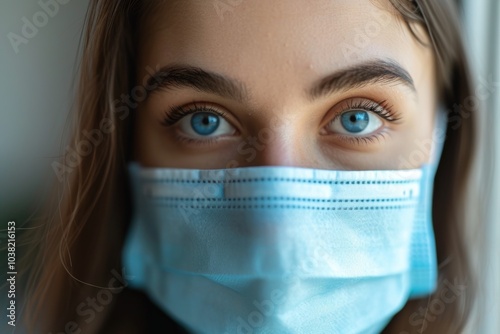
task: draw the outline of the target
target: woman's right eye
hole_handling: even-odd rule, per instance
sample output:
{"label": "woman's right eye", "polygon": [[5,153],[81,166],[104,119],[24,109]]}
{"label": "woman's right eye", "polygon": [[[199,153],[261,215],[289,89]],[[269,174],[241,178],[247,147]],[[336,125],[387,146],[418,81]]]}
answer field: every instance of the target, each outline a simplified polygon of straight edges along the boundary
{"label": "woman's right eye", "polygon": [[231,135],[235,133],[235,129],[221,116],[212,112],[203,111],[192,113],[186,116],[178,122],[179,129],[186,135],[194,137],[198,139],[206,137],[215,137]]}
{"label": "woman's right eye", "polygon": [[223,113],[210,106],[198,105],[195,104],[189,107],[175,107],[166,113],[163,123],[166,127],[175,126],[178,132],[178,135],[183,139],[200,141],[207,140],[213,140],[221,137],[234,135],[236,133],[236,129],[226,120]]}

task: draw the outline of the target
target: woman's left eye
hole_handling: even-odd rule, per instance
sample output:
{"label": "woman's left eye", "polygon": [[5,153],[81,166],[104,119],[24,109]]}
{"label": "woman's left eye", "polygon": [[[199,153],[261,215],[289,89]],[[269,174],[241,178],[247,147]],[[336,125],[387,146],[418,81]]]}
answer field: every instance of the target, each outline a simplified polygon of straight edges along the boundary
{"label": "woman's left eye", "polygon": [[359,110],[349,110],[341,113],[334,118],[327,126],[328,131],[338,134],[360,137],[372,134],[373,133],[382,127],[383,123],[380,118],[371,111]]}

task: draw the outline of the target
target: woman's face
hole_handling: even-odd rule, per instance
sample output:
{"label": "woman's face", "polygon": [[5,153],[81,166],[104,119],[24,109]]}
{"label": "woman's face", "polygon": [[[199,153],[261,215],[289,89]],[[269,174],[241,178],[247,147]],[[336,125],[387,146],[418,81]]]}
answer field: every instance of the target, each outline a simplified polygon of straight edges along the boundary
{"label": "woman's face", "polygon": [[[166,1],[142,22],[138,47],[137,84],[142,86],[145,78],[150,77],[150,84],[157,88],[138,107],[135,127],[134,158],[144,166],[206,169],[266,165],[279,165],[348,170],[418,168],[428,160],[436,103],[435,65],[432,49],[419,44],[389,1],[351,0],[287,0],[217,1],[184,0]],[[416,33],[427,42],[419,26]]]}

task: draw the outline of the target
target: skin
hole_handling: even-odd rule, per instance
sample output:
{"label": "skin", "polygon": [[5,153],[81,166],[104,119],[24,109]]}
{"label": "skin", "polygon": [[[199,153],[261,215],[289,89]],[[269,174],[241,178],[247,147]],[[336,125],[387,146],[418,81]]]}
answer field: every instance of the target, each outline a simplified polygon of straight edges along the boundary
{"label": "skin", "polygon": [[[271,165],[297,166],[325,169],[352,170],[371,170],[417,168],[428,161],[437,103],[435,62],[432,49],[419,43],[388,1],[352,0],[314,0],[243,1],[226,12],[211,1],[182,0],[160,4],[142,24],[138,47],[137,78],[149,77],[146,67],[157,69],[173,65],[192,66],[229,78],[244,87],[248,97],[241,101],[216,94],[186,87],[154,90],[139,106],[136,117],[134,140],[134,159],[144,166],[205,169]],[[415,92],[402,82],[372,82],[359,87],[339,90],[313,100],[305,92],[330,74],[374,60],[385,60],[397,63],[411,76]],[[168,127],[164,123],[165,116],[172,107],[191,107],[194,101],[197,107],[211,107],[224,114],[228,131],[208,142],[192,143],[178,138],[191,138],[189,116]],[[391,109],[393,122],[372,113],[371,124],[381,124],[364,139],[344,131],[339,118],[350,106],[365,103],[377,104],[382,101]],[[367,29],[374,32],[363,45],[358,41]],[[427,37],[420,27],[414,27],[418,35],[427,43]]]}

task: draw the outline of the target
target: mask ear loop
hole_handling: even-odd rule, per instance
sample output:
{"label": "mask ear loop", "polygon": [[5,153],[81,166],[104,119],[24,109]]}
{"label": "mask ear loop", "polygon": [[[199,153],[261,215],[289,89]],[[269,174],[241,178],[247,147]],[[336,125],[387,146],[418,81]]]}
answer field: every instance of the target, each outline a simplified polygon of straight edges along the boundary
{"label": "mask ear loop", "polygon": [[412,242],[410,280],[411,284],[410,293],[410,299],[419,298],[430,295],[436,289],[438,273],[438,268],[432,218],[432,203],[434,184],[434,179],[441,157],[446,137],[447,121],[448,119],[446,109],[440,104],[435,115],[434,126],[432,136],[429,162],[423,166],[423,173],[421,183],[421,197],[415,220],[415,229]]}

